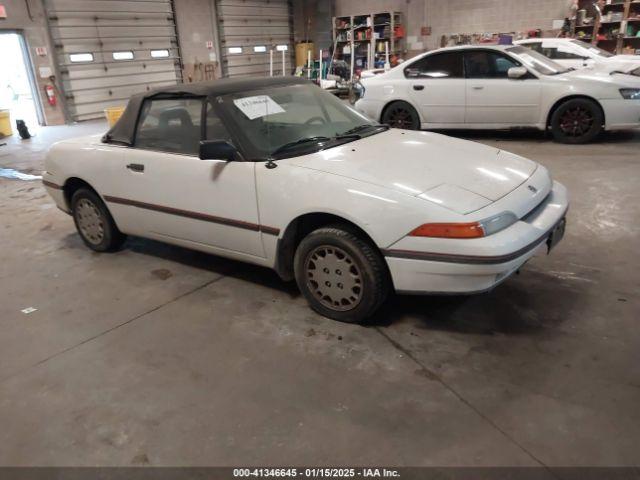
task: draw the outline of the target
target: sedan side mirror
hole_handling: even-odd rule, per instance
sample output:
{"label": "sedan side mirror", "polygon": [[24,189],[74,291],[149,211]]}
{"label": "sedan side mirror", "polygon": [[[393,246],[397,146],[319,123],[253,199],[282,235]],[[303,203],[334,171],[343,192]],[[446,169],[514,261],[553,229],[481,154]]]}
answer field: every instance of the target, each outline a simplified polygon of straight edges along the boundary
{"label": "sedan side mirror", "polygon": [[508,69],[508,77],[511,79],[519,79],[525,76],[528,72],[526,68],[524,67],[513,67]]}
{"label": "sedan side mirror", "polygon": [[239,155],[236,147],[227,141],[221,140],[209,140],[205,141],[200,141],[199,158],[203,160],[219,160],[234,161],[238,159]]}

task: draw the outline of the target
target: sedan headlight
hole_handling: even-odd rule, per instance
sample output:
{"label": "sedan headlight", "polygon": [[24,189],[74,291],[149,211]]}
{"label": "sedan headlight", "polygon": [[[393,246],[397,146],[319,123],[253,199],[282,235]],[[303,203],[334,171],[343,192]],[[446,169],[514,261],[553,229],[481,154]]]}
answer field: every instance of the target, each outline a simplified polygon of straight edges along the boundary
{"label": "sedan headlight", "polygon": [[620,92],[623,98],[628,99],[636,100],[640,100],[640,89],[634,88],[623,88],[625,89],[620,89]]}

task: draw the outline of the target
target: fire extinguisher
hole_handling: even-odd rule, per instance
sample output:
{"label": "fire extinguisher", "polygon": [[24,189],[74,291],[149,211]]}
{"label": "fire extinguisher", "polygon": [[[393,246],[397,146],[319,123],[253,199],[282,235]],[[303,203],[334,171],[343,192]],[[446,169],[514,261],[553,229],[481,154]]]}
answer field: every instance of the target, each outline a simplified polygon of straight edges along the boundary
{"label": "fire extinguisher", "polygon": [[54,106],[55,107],[57,103],[57,100],[55,92],[55,88],[51,85],[45,85],[45,90],[47,97],[48,102],[50,106]]}

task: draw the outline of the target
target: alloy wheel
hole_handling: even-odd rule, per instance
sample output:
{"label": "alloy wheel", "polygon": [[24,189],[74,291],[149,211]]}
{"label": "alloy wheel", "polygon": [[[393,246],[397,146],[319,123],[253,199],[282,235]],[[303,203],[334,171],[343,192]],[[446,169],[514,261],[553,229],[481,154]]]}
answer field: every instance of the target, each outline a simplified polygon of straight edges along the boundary
{"label": "alloy wheel", "polygon": [[389,114],[389,124],[393,127],[401,129],[409,129],[413,126],[413,122],[412,113],[406,108],[399,106],[393,108]]}
{"label": "alloy wheel", "polygon": [[594,118],[593,114],[589,109],[581,107],[577,107],[568,110],[561,115],[560,122],[560,128],[565,135],[575,137],[580,137],[588,133],[591,129],[594,123]]}

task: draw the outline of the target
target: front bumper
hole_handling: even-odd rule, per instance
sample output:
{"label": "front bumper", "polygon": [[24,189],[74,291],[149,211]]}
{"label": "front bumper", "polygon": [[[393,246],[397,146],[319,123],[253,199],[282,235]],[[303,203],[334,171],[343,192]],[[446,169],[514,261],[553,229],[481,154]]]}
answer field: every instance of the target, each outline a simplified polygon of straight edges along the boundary
{"label": "front bumper", "polygon": [[599,100],[602,106],[605,114],[605,130],[611,130],[630,129],[640,127],[640,100],[621,99]]}
{"label": "front bumper", "polygon": [[[502,231],[484,238],[464,240],[428,239],[412,237],[406,237],[383,251],[397,292],[409,294],[463,294],[480,293],[490,290],[505,280],[532,257],[547,251],[547,242],[551,234],[564,220],[568,207],[568,197],[565,187],[555,181],[552,190],[541,204],[515,224]],[[429,244],[433,240],[431,250],[414,248],[420,243]],[[444,250],[448,241],[451,251]]]}

